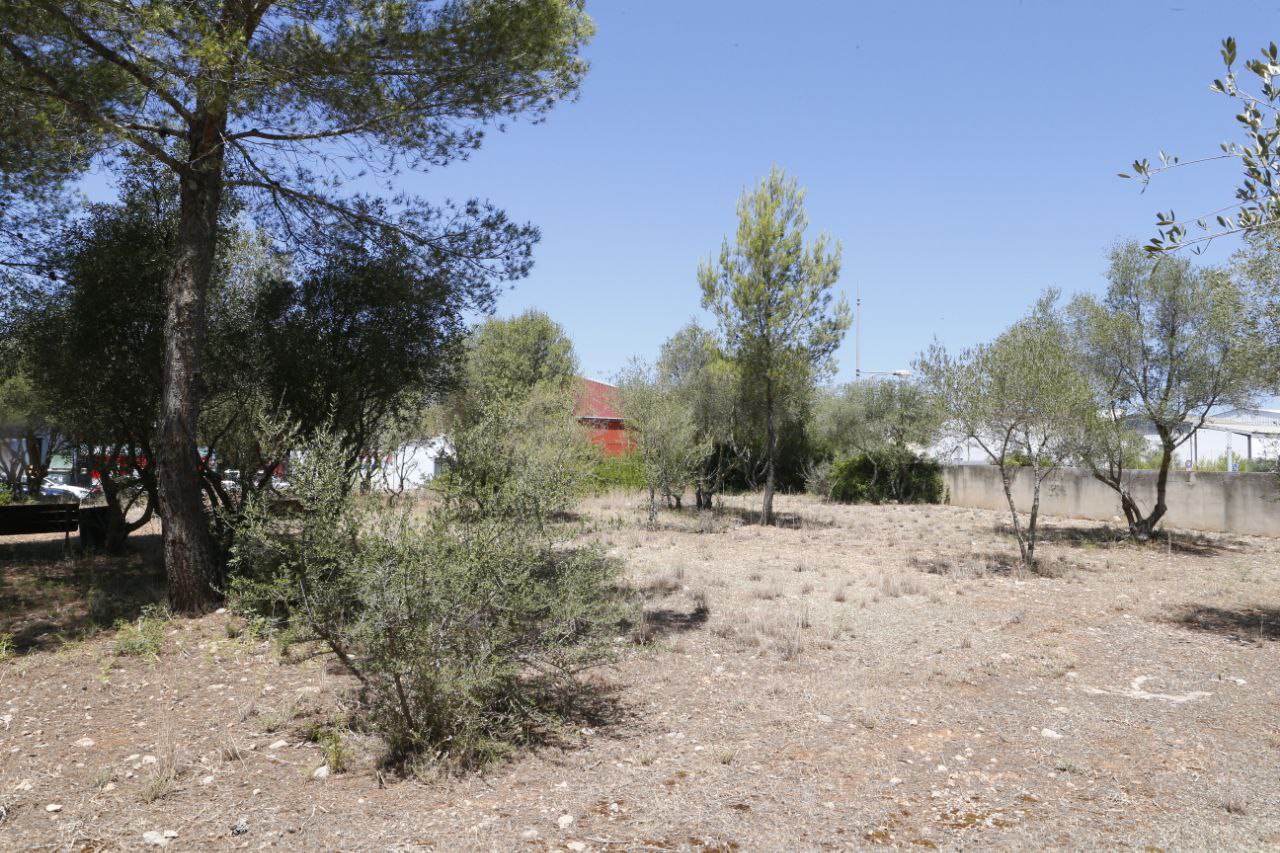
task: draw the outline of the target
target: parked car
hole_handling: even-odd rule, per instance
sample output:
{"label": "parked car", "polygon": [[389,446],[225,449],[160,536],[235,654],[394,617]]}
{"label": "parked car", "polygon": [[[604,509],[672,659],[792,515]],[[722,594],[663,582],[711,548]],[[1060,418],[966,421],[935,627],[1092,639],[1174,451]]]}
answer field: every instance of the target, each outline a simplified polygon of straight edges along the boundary
{"label": "parked car", "polygon": [[236,494],[240,492],[241,488],[241,471],[234,469],[227,469],[221,472],[221,486],[228,494]]}
{"label": "parked car", "polygon": [[52,481],[46,479],[40,486],[41,493],[48,496],[69,497],[73,498],[77,501],[82,501],[91,496],[91,489]]}

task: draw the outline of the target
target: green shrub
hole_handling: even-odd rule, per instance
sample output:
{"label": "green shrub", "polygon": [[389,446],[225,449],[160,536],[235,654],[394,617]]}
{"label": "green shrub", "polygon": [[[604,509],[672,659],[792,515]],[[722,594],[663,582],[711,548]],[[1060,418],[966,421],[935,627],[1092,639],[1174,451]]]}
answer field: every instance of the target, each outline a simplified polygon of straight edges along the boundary
{"label": "green shrub", "polygon": [[830,496],[832,500],[855,503],[942,503],[946,497],[941,467],[938,463],[903,450],[892,449],[838,460],[832,464],[830,475]]}
{"label": "green shrub", "polygon": [[601,453],[593,473],[593,484],[597,490],[604,491],[613,488],[620,488],[632,490],[639,490],[645,488],[646,482],[642,461],[636,452],[618,456],[612,456]]}
{"label": "green shrub", "polygon": [[5,506],[21,504],[29,502],[30,498],[25,494],[19,490],[20,486],[0,483],[0,506]]}
{"label": "green shrub", "polygon": [[311,732],[311,739],[318,744],[325,758],[325,763],[333,773],[341,773],[347,769],[352,757],[351,751],[347,748],[341,731],[335,727],[325,726]]}
{"label": "green shrub", "polygon": [[117,633],[114,645],[114,651],[117,656],[144,657],[153,660],[157,659],[164,643],[164,630],[168,617],[162,608],[148,605],[135,622],[116,622]]}
{"label": "green shrub", "polygon": [[322,438],[306,449],[291,471],[292,495],[304,509],[292,519],[269,515],[261,504],[251,504],[237,533],[233,556],[233,600],[239,609],[270,616],[323,642],[361,682],[367,722],[384,738],[393,761],[424,753],[451,767],[475,766],[499,756],[566,713],[565,699],[581,686],[575,678],[583,669],[609,660],[613,637],[624,614],[617,585],[618,566],[595,547],[565,548],[551,519],[577,487],[575,453],[543,453],[540,465],[519,464],[511,457],[529,437],[510,438],[484,419],[454,437],[455,464],[440,486],[440,503],[425,510],[406,502],[392,506],[351,497],[336,442]]}
{"label": "green shrub", "polygon": [[833,476],[833,462],[828,459],[822,459],[806,465],[804,472],[805,492],[825,500],[830,500],[835,483]]}
{"label": "green shrub", "polygon": [[[1236,455],[1233,460],[1237,465],[1238,472],[1249,473],[1272,473],[1276,471],[1276,460],[1261,458],[1251,460]],[[1196,471],[1213,472],[1227,472],[1231,470],[1226,454],[1224,454],[1216,457],[1198,459],[1194,466]]]}

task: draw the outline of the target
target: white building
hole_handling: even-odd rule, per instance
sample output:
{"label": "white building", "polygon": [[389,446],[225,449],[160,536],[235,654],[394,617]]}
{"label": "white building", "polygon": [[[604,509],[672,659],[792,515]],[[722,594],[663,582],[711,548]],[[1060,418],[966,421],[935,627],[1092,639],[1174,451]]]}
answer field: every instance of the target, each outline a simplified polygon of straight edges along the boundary
{"label": "white building", "polygon": [[[1175,452],[1175,466],[1184,470],[1210,465],[1220,460],[1226,460],[1229,470],[1232,463],[1242,460],[1276,460],[1280,455],[1280,409],[1236,408],[1209,416],[1204,422]],[[1159,449],[1159,439],[1153,428],[1146,424],[1139,424],[1138,428],[1152,449]],[[1189,421],[1183,426],[1187,431],[1195,428],[1195,421]]]}
{"label": "white building", "polygon": [[452,452],[450,444],[443,435],[428,439],[406,443],[380,460],[377,469],[373,472],[371,481],[374,488],[393,493],[416,490],[425,486],[443,471]]}
{"label": "white building", "polygon": [[[1173,466],[1178,470],[1208,467],[1225,461],[1229,471],[1233,462],[1280,459],[1280,409],[1237,408],[1210,415],[1197,430],[1195,420],[1187,420],[1182,431],[1193,433],[1175,450]],[[990,459],[974,439],[952,436],[941,439],[928,449],[928,454],[944,464],[958,465],[973,464],[990,464]],[[1159,437],[1151,424],[1135,417],[1129,422],[1145,440],[1152,451],[1160,449]]]}

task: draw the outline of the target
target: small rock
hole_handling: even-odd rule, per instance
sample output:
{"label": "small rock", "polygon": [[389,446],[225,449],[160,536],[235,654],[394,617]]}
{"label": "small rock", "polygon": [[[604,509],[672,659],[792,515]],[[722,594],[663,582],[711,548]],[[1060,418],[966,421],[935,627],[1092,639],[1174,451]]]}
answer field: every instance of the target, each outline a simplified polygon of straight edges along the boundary
{"label": "small rock", "polygon": [[571,851],[575,851],[575,853],[579,853],[586,850],[587,846],[584,842],[578,841],[571,841],[566,843],[566,847]]}
{"label": "small rock", "polygon": [[167,839],[173,839],[178,837],[179,833],[175,830],[170,830],[163,831],[163,836]]}
{"label": "small rock", "polygon": [[200,784],[204,786],[210,785],[215,781],[215,777],[212,775],[206,775],[200,780]]}
{"label": "small rock", "polygon": [[170,842],[161,831],[150,830],[143,833],[142,839],[144,843],[148,845],[164,847]]}
{"label": "small rock", "polygon": [[824,714],[817,714],[817,720],[822,723],[829,723],[833,722],[833,718],[831,716]]}
{"label": "small rock", "polygon": [[33,787],[33,783],[28,779],[23,779],[13,786],[15,791],[30,791]]}
{"label": "small rock", "polygon": [[141,757],[139,754],[131,754],[124,759],[124,763],[131,763],[139,761]]}
{"label": "small rock", "polygon": [[1040,733],[1043,737],[1051,739],[1062,739],[1063,735],[1051,729],[1043,728]]}
{"label": "small rock", "polygon": [[330,774],[330,769],[327,764],[323,764],[315,769],[312,774],[313,779],[322,780],[327,778]]}
{"label": "small rock", "polygon": [[95,742],[93,739],[86,736],[75,741],[75,746],[82,748],[90,748],[94,746]]}
{"label": "small rock", "polygon": [[249,825],[247,819],[244,817],[240,817],[232,827],[231,832],[232,836],[237,836],[245,834],[249,831]]}
{"label": "small rock", "polygon": [[281,739],[269,745],[269,750],[275,750],[287,747],[288,745],[288,740]]}
{"label": "small rock", "polygon": [[63,805],[54,803],[46,805],[45,810],[49,813],[56,813],[62,811]]}
{"label": "small rock", "polygon": [[155,755],[144,755],[141,760],[141,764],[146,765],[156,764],[158,760]]}
{"label": "small rock", "polygon": [[109,782],[103,786],[102,791],[105,792],[110,792],[116,789],[117,785],[113,782]]}
{"label": "small rock", "polygon": [[562,829],[566,829],[575,823],[575,816],[568,814],[562,814],[557,820],[558,826]]}

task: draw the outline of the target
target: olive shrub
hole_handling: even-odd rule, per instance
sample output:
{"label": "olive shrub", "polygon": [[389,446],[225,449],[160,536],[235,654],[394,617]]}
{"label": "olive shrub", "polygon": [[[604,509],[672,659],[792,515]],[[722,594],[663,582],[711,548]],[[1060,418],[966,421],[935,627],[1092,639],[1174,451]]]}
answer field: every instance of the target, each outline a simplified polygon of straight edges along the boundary
{"label": "olive shrub", "polygon": [[591,456],[567,413],[536,399],[491,405],[453,438],[453,464],[429,504],[364,498],[350,490],[338,442],[322,436],[310,445],[291,469],[292,496],[300,510],[283,518],[261,503],[247,510],[234,550],[233,599],[239,608],[269,615],[303,637],[321,641],[359,680],[368,723],[384,738],[393,761],[424,755],[448,767],[476,766],[557,725],[584,669],[608,661],[613,638],[625,614],[617,567],[597,546],[571,547],[566,526],[557,520],[586,481]]}

